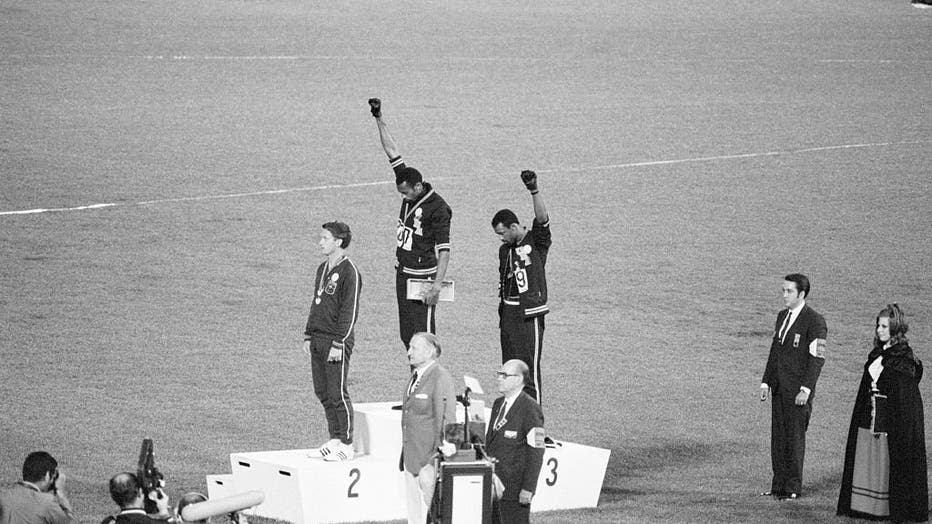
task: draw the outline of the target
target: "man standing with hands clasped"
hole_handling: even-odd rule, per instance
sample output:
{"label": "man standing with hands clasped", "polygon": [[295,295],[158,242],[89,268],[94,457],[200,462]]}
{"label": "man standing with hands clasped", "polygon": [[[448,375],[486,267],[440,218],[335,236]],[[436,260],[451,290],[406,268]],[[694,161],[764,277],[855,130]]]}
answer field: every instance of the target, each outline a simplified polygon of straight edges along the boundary
{"label": "man standing with hands clasped", "polygon": [[409,524],[423,524],[426,520],[435,489],[436,475],[434,460],[441,448],[446,457],[456,452],[455,446],[443,441],[445,424],[456,422],[456,395],[451,374],[437,361],[441,354],[441,346],[437,335],[420,332],[412,336],[408,353],[412,374],[403,395],[401,424],[402,428],[402,449],[399,466],[404,473]]}
{"label": "man standing with hands clasped", "polygon": [[331,439],[307,455],[312,458],[322,458],[327,461],[343,461],[354,459],[353,436],[353,423],[354,413],[347,387],[347,375],[354,343],[354,328],[358,318],[359,300],[362,280],[356,265],[344,254],[352,238],[350,227],[341,222],[329,222],[322,225],[318,246],[326,259],[316,270],[315,291],[307,322],[303,349],[311,358],[314,391],[324,408]]}
{"label": "man standing with hands clasped", "polygon": [[[403,199],[397,222],[396,237],[396,295],[398,307],[400,337],[406,349],[414,333],[421,332],[436,333],[435,320],[435,311],[450,259],[450,229],[452,209],[428,182],[424,181],[420,172],[404,163],[399,149],[382,118],[381,102],[377,97],[368,100],[371,112],[377,124],[381,143],[395,174],[396,187]],[[407,284],[409,279],[426,279],[433,280],[431,287],[419,300],[408,299]]]}
{"label": "man standing with hands clasped", "polygon": [[529,523],[530,503],[535,492],[543,460],[545,444],[544,421],[540,405],[522,390],[528,378],[528,367],[522,360],[514,359],[504,363],[497,373],[498,389],[503,396],[494,401],[486,436],[486,453],[496,461],[495,472],[506,488],[499,501],[493,501],[492,516],[493,523],[508,524],[525,524]]}
{"label": "man standing with hands clasped", "polygon": [[503,209],[497,212],[490,223],[503,244],[499,248],[500,301],[499,306],[502,363],[515,358],[526,363],[529,369],[529,377],[523,389],[538,403],[542,402],[540,366],[544,329],[544,316],[549,312],[545,266],[551,242],[550,220],[538,187],[538,180],[535,172],[526,170],[521,173],[522,181],[531,194],[535,216],[530,230],[521,226],[515,213],[509,209]]}
{"label": "man standing with hands clasped", "polygon": [[826,323],[823,317],[804,303],[810,292],[810,283],[807,277],[801,274],[790,274],[785,277],[782,287],[782,293],[786,308],[777,315],[771,348],[760,388],[760,400],[765,401],[771,395],[772,407],[771,448],[773,475],[771,489],[760,494],[784,500],[795,500],[801,495],[802,475],[805,451],[805,438],[812,410],[814,390],[824,362],[827,331]]}

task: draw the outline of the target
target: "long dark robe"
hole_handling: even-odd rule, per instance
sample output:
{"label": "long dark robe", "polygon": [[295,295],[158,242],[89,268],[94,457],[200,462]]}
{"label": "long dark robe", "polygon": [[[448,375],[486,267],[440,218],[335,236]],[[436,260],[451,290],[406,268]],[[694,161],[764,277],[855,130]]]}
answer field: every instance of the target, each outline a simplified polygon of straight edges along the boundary
{"label": "long dark robe", "polygon": [[922,363],[916,358],[908,344],[903,343],[883,350],[876,348],[871,352],[865,365],[853,412],[848,435],[842,483],[837,510],[838,515],[875,519],[879,517],[862,513],[851,509],[852,484],[858,428],[869,428],[871,423],[871,377],[867,369],[878,355],[882,355],[883,370],[877,380],[877,387],[881,394],[887,395],[887,439],[890,463],[889,486],[889,502],[890,516],[883,518],[895,521],[927,522],[928,518],[927,460],[924,433],[924,418],[922,401],[918,385],[923,373]]}

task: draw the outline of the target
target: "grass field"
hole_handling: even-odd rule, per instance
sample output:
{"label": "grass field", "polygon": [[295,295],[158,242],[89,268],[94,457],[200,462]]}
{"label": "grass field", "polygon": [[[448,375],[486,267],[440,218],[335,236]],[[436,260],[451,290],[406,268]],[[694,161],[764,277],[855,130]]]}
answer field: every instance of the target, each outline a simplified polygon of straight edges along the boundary
{"label": "grass field", "polygon": [[[0,480],[13,482],[28,451],[44,448],[60,459],[83,523],[94,523],[113,510],[105,480],[133,467],[141,438],[151,436],[172,497],[203,487],[205,474],[228,472],[230,452],[309,447],[325,437],[323,413],[311,390],[309,365],[300,349],[321,222],[346,220],[355,230],[350,252],[365,278],[350,392],[361,402],[399,399],[408,371],[396,330],[392,266],[397,195],[365,99],[376,95],[409,164],[419,167],[454,209],[452,270],[459,297],[437,312],[445,364],[455,375],[474,374],[490,389],[499,356],[495,297],[497,240],[487,220],[506,205],[528,222],[533,214],[517,173],[536,168],[553,219],[554,243],[548,264],[552,313],[547,319],[543,371],[547,428],[558,438],[612,449],[599,509],[535,515],[536,522],[846,522],[833,516],[848,420],[877,310],[895,300],[910,313],[912,344],[925,361],[932,346],[932,206],[932,41],[932,11],[911,8],[908,1],[511,2],[255,1],[155,2],[4,0],[0,13]],[[798,270],[812,277],[811,303],[829,322],[829,348],[808,437],[803,499],[787,505],[753,496],[769,484],[769,406],[756,401],[783,275]]]}

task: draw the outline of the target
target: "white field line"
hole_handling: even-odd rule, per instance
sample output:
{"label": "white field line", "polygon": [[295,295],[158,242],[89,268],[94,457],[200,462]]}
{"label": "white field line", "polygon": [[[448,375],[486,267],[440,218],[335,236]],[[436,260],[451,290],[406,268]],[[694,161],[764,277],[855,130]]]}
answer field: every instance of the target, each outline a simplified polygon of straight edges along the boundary
{"label": "white field line", "polygon": [[[754,158],[850,149],[876,148],[890,146],[932,143],[932,139],[918,141],[882,142],[824,146],[791,150],[723,155],[678,159],[636,162],[569,168],[538,169],[541,173],[562,172],[580,172],[691,163]],[[210,200],[242,198],[259,196],[338,189],[347,189],[374,186],[392,183],[391,179],[383,181],[325,185],[236,193],[159,199],[129,203],[104,203],[58,208],[41,208],[24,210],[0,211],[0,216],[33,214],[89,210],[114,207],[137,205],[141,206],[161,204]],[[435,176],[432,180],[444,180]]]}
{"label": "white field line", "polygon": [[882,147],[894,145],[906,145],[932,143],[932,140],[921,140],[918,141],[884,142],[815,147],[792,150],[725,155],[668,160],[648,161],[585,167],[581,168],[574,168],[537,170],[541,172],[579,172],[593,170],[601,170],[688,163],[763,157],[847,149]]}
{"label": "white field line", "polygon": [[[381,55],[321,55],[307,54],[283,55],[105,55],[9,53],[0,55],[0,59],[14,59],[18,60],[39,59],[127,60],[158,61],[374,61],[402,61],[405,57]],[[422,60],[428,62],[538,62],[550,60],[549,58],[529,56],[466,56],[450,55]],[[903,64],[924,63],[932,60],[918,57],[910,59],[887,58],[814,57],[808,60],[815,63],[826,63]],[[629,57],[618,60],[626,62],[675,63],[697,63],[697,58],[687,58],[659,59],[655,57]],[[716,63],[762,63],[767,60],[759,57],[714,57],[709,60]]]}
{"label": "white field line", "polygon": [[[63,59],[148,61],[155,62],[163,61],[167,62],[176,61],[225,61],[234,62],[238,61],[249,62],[267,61],[271,62],[280,61],[401,61],[406,59],[400,56],[368,55],[78,55],[56,54],[6,54],[0,56],[0,60],[5,58],[22,60],[37,59],[52,60]],[[545,58],[521,56],[488,56],[484,57],[466,56],[446,56],[421,60],[425,62],[538,62],[546,60]]]}

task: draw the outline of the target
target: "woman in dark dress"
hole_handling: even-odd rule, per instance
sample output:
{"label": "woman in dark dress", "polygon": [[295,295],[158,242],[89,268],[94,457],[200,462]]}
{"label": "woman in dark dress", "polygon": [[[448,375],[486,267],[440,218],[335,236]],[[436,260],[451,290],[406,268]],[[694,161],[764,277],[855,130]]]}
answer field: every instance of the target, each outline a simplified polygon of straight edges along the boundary
{"label": "woman in dark dress", "polygon": [[928,520],[928,489],[923,407],[918,385],[923,373],[922,363],[913,353],[906,336],[908,327],[904,314],[896,303],[884,308],[877,317],[874,347],[866,361],[852,416],[847,442],[843,476],[837,511],[841,515],[878,520],[924,522]]}

